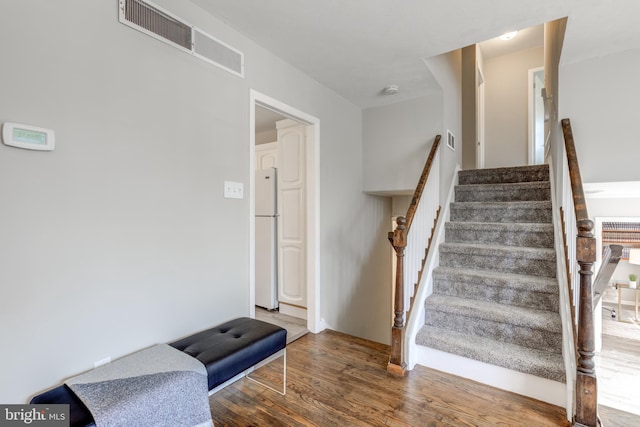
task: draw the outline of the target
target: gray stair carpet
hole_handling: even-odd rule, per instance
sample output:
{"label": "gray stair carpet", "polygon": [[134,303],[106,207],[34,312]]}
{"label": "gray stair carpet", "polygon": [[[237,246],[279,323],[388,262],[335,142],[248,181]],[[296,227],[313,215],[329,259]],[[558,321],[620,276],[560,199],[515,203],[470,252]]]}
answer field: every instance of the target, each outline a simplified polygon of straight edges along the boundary
{"label": "gray stair carpet", "polygon": [[565,374],[562,353],[562,327],[559,312],[559,290],[556,275],[556,260],[550,198],[549,170],[547,165],[460,171],[455,192],[455,200],[450,207],[450,221],[445,224],[445,242],[439,246],[440,264],[433,272],[433,294],[426,299],[425,324],[418,333],[416,340],[417,344],[502,367],[565,383]]}

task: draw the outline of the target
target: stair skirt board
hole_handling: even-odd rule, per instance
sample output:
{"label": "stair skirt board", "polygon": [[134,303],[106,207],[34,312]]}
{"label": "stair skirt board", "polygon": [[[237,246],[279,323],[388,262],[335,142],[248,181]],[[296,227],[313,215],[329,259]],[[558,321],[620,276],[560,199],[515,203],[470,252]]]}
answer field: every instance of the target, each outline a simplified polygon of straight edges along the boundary
{"label": "stair skirt board", "polygon": [[493,365],[419,345],[415,347],[416,363],[429,368],[466,378],[504,390],[546,402],[558,406],[566,408],[567,396],[567,384],[543,378]]}

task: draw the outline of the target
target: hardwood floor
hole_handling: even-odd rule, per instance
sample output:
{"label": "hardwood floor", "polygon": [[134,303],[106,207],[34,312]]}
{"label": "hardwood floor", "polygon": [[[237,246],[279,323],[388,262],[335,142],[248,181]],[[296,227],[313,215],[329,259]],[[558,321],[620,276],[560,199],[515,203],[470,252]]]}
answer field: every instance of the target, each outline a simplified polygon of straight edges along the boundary
{"label": "hardwood floor", "polygon": [[[599,412],[605,427],[618,426],[640,426],[640,323],[636,321],[620,322],[609,316],[603,314],[602,350],[595,355],[596,369],[598,380],[598,394]],[[624,320],[634,319],[635,311],[630,307],[625,306],[622,313],[617,314]]]}
{"label": "hardwood floor", "polygon": [[256,306],[255,313],[255,318],[264,321],[277,325],[286,329],[287,331],[287,343],[290,343],[303,336],[309,332],[306,326],[306,322],[305,320],[282,314],[276,310],[270,311]]}
{"label": "hardwood floor", "polygon": [[[316,335],[309,333],[287,346],[287,395],[282,396],[246,379],[241,379],[210,397],[212,416],[216,426],[453,426],[569,426],[564,409],[559,407],[419,366],[402,379],[386,373],[388,346],[356,338],[332,331],[325,331]],[[282,375],[282,366],[275,362],[252,374],[276,382]]]}

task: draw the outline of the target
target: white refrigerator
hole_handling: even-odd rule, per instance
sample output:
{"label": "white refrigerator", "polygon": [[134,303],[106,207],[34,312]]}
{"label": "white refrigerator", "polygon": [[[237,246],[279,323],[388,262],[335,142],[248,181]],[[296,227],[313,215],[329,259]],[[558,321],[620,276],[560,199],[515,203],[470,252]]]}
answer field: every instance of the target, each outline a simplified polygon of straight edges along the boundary
{"label": "white refrigerator", "polygon": [[278,308],[277,273],[277,176],[275,167],[256,171],[255,182],[255,305],[271,310]]}

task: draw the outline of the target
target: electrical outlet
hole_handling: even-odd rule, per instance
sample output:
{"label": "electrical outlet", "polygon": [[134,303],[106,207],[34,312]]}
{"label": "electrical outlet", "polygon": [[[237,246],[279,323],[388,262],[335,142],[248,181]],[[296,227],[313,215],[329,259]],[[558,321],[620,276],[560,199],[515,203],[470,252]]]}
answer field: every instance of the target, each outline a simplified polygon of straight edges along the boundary
{"label": "electrical outlet", "polygon": [[94,362],[94,368],[96,368],[102,365],[104,365],[111,362],[111,356],[107,357],[98,361]]}
{"label": "electrical outlet", "polygon": [[243,183],[228,181],[224,181],[224,197],[226,198],[239,199],[243,199]]}

